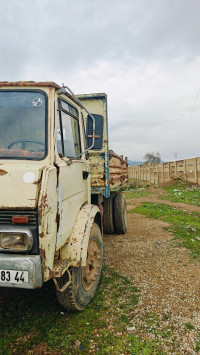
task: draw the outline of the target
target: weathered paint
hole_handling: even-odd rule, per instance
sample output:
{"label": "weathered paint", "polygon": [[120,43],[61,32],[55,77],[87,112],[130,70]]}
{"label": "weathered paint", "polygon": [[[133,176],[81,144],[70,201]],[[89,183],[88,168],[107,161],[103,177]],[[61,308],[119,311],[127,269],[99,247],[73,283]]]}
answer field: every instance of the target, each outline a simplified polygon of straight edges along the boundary
{"label": "weathered paint", "polygon": [[76,218],[74,225],[73,231],[69,240],[66,245],[62,248],[61,253],[61,258],[64,260],[69,260],[70,265],[75,266],[86,266],[87,250],[89,238],[91,230],[95,217],[100,211],[98,207],[94,205],[89,204],[85,204],[80,210]]}
{"label": "weathered paint", "polygon": [[70,238],[74,225],[76,217],[82,205],[87,202],[87,180],[83,179],[83,171],[87,169],[87,162],[79,162],[70,164],[72,165],[67,165],[66,162],[57,163],[59,170],[59,180],[57,189],[58,201],[58,210],[60,222],[58,231],[57,236],[56,248],[57,250],[66,244],[66,241]]}
{"label": "weathered paint", "polygon": [[126,185],[128,181],[128,164],[126,160],[116,154],[112,151],[109,151],[109,172],[110,186],[111,190],[114,190],[120,187],[122,187]]}
{"label": "weathered paint", "polygon": [[25,87],[25,88],[30,87],[47,87],[47,88],[51,87],[59,90],[60,86],[54,82],[43,82],[25,81],[12,82],[4,81],[0,81],[0,87],[11,88],[16,87],[20,88]]}
{"label": "weathered paint", "polygon": [[[100,153],[99,155],[95,154],[91,154],[90,158],[90,162],[92,169],[92,174],[91,178],[92,190],[98,193],[102,188],[106,189],[109,185],[110,190],[114,190],[121,187],[126,185],[128,181],[128,163],[119,156],[112,151],[109,151],[109,158],[108,167],[105,169],[105,153]],[[104,169],[109,171],[109,183],[107,187],[106,182],[105,174],[103,174]],[[105,192],[104,197],[109,197]]]}
{"label": "weathered paint", "polygon": [[84,102],[84,104],[91,113],[102,115],[104,120],[103,139],[103,146],[101,150],[89,150],[89,157],[91,172],[91,190],[94,194],[98,193],[102,193],[106,197],[110,197],[110,190],[114,190],[125,185],[128,180],[128,163],[119,156],[113,152],[108,150],[108,135],[107,112],[107,96],[104,94],[92,94],[88,95],[78,95],[79,99]]}
{"label": "weathered paint", "polygon": [[0,176],[6,175],[8,172],[2,169],[0,169]]}
{"label": "weathered paint", "polygon": [[108,133],[107,110],[107,94],[89,94],[87,95],[78,95],[79,100],[83,102],[87,109],[92,113],[97,114],[103,116],[104,127],[103,128],[103,145],[101,150],[89,150],[89,158],[91,173],[91,189],[92,193],[102,193],[105,197],[109,197],[110,192],[109,179],[109,165],[108,142]]}
{"label": "weathered paint", "polygon": [[57,208],[57,169],[53,166],[48,166],[43,172],[42,180],[39,198],[38,202],[39,226],[39,242],[40,254],[42,259],[43,273],[43,277],[44,281],[45,281],[52,277],[52,273],[56,246],[57,224],[56,220]]}
{"label": "weathered paint", "polygon": [[[5,162],[3,166],[5,168],[0,170],[0,208],[14,208],[18,209],[32,208],[36,208],[37,204],[37,200],[39,189],[39,182],[41,177],[42,169],[41,163],[36,165],[26,163],[22,164],[16,163],[15,160],[12,164]],[[35,179],[30,183],[26,183],[23,178],[28,171],[34,173]]]}

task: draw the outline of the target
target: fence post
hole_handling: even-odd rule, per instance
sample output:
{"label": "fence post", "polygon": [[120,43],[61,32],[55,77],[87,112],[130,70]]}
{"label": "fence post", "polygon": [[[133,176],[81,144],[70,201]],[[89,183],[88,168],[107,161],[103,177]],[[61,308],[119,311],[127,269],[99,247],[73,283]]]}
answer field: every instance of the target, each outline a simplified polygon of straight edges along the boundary
{"label": "fence post", "polygon": [[168,181],[172,180],[170,178],[171,175],[170,172],[170,161],[168,164]]}
{"label": "fence post", "polygon": [[164,177],[164,162],[162,165],[162,176],[163,184],[165,180]]}
{"label": "fence post", "polygon": [[187,167],[186,160],[184,160],[185,176],[185,180],[187,183]]}
{"label": "fence post", "polygon": [[195,173],[196,177],[196,182],[198,185],[198,176],[197,163],[197,157],[195,160],[195,171],[196,175]]}

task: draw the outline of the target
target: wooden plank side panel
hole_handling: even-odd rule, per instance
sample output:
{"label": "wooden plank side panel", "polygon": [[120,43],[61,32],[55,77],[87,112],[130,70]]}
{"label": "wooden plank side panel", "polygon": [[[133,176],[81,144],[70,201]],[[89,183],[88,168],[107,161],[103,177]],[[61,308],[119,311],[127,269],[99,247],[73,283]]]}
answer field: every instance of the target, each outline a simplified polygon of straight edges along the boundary
{"label": "wooden plank side panel", "polygon": [[119,156],[112,151],[109,151],[109,172],[110,186],[111,190],[114,189],[124,186],[128,183],[128,165],[127,161],[123,160],[122,157]]}

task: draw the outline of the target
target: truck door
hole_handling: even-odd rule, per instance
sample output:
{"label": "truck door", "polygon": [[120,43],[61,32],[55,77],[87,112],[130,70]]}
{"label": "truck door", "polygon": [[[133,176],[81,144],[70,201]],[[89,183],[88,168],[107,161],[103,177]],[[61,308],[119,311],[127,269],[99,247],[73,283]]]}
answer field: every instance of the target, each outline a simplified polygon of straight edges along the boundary
{"label": "truck door", "polygon": [[58,158],[57,165],[59,170],[58,185],[58,215],[57,222],[58,226],[57,237],[57,249],[60,249],[64,245],[71,234],[74,226],[76,216],[82,205],[88,201],[88,163],[82,158],[73,159],[81,153],[81,141],[80,137],[79,114],[78,110],[72,105],[63,99],[59,99],[59,112],[57,112],[56,122],[57,142],[57,150],[60,157]]}

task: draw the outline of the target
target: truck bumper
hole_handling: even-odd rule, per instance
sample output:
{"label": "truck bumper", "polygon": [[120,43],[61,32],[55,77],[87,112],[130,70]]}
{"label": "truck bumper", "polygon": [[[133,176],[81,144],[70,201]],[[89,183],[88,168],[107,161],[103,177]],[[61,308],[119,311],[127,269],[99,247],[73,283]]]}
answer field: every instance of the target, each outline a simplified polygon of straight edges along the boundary
{"label": "truck bumper", "polygon": [[28,255],[20,256],[12,254],[0,254],[0,271],[2,276],[2,269],[7,274],[8,269],[10,273],[19,271],[22,274],[24,271],[28,275],[26,280],[23,282],[17,283],[17,281],[12,283],[2,279],[5,277],[0,277],[0,287],[7,287],[18,288],[31,289],[40,288],[43,282],[42,277],[42,272],[41,257],[38,255]]}

